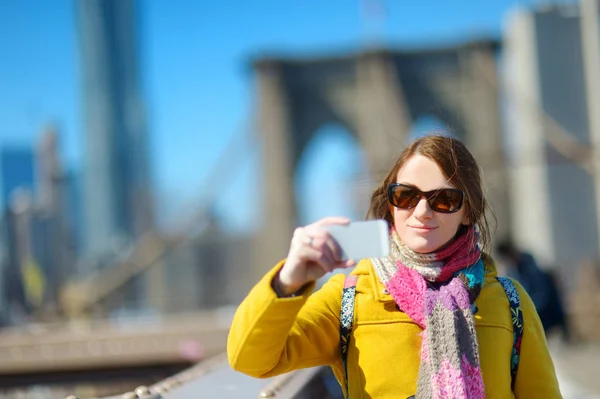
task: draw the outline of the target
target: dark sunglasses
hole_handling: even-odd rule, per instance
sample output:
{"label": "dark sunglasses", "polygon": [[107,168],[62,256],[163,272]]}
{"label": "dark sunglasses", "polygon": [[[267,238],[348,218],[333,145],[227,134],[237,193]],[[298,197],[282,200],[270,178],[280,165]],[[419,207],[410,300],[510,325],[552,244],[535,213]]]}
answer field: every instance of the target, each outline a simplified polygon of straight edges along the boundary
{"label": "dark sunglasses", "polygon": [[416,206],[424,195],[432,210],[441,213],[453,213],[459,211],[462,206],[464,198],[464,194],[460,189],[444,188],[425,192],[421,191],[414,187],[398,183],[393,183],[388,186],[388,200],[394,206],[401,209],[412,209]]}

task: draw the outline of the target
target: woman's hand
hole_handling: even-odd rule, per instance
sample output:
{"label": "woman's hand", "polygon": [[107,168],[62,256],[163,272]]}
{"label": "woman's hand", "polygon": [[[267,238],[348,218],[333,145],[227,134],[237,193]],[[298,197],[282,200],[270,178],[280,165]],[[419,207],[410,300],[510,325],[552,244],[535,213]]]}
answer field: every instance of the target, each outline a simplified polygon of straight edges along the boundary
{"label": "woman's hand", "polygon": [[323,227],[329,225],[346,225],[350,223],[349,219],[338,217],[326,217],[312,224],[297,228],[294,232],[286,262],[279,273],[277,284],[286,294],[295,293],[308,283],[318,279],[327,273],[339,268],[346,268],[355,266],[355,260],[341,260],[342,252],[336,241]]}

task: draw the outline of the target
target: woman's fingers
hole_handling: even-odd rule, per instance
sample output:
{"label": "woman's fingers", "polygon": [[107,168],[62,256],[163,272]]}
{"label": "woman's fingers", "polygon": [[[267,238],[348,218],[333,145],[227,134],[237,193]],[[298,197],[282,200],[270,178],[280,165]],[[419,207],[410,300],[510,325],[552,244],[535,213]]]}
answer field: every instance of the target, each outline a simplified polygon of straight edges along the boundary
{"label": "woman's fingers", "polygon": [[328,271],[340,268],[348,268],[356,266],[356,261],[352,259],[342,259],[342,252],[336,241],[328,234],[319,232],[313,239],[312,244],[314,248],[323,253],[325,258],[328,259],[331,265],[328,264]]}
{"label": "woman's fingers", "polygon": [[327,225],[338,224],[342,225],[350,223],[350,219],[339,217],[327,217],[305,227],[299,227],[294,232],[286,264],[288,267],[286,270],[286,275],[293,284],[303,283],[307,280],[315,279],[320,277],[326,273],[339,269],[352,267],[357,263],[355,261],[343,259],[343,253],[339,245],[333,237],[325,228]]}
{"label": "woman's fingers", "polygon": [[351,221],[350,219],[343,217],[325,217],[310,225],[308,226],[317,226],[336,225],[348,225]]}
{"label": "woman's fingers", "polygon": [[335,239],[331,235],[327,230],[317,226],[313,226],[306,228],[305,232],[313,239],[309,241],[309,244],[316,248],[320,250],[324,250],[323,247],[327,247],[330,254],[335,262],[339,262],[343,260],[343,252],[341,248]]}
{"label": "woman's fingers", "polygon": [[330,272],[336,268],[336,262],[332,258],[330,254],[326,250],[322,251],[318,249],[310,247],[305,247],[301,249],[299,254],[302,260],[306,262],[311,262],[317,264],[325,272]]}
{"label": "woman's fingers", "polygon": [[297,255],[306,260],[323,263],[324,262],[335,263],[336,260],[329,246],[326,242],[328,238],[327,232],[320,229],[299,228],[294,232],[294,236],[292,242],[292,248]]}

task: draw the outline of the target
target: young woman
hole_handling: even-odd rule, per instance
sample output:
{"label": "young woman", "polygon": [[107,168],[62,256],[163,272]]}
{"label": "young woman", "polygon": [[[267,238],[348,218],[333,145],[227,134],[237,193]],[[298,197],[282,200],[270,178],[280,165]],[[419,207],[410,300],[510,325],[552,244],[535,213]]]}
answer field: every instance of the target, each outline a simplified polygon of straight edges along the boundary
{"label": "young woman", "polygon": [[321,227],[330,224],[348,224],[348,219],[329,217],[294,231],[287,259],[279,263],[253,288],[236,313],[228,339],[228,357],[234,369],[255,377],[269,377],[296,369],[324,365],[331,366],[347,397],[353,398],[561,398],[560,392],[541,323],[529,296],[519,284],[508,279],[499,279],[493,261],[488,254],[490,233],[486,215],[487,205],[476,160],[459,140],[443,136],[427,136],[415,141],[404,150],[386,178],[372,195],[369,217],[386,220],[390,228],[391,252],[387,258],[361,259],[349,276],[335,275],[319,290],[312,294],[316,280],[331,271],[355,266],[353,260],[342,261],[336,241]]}

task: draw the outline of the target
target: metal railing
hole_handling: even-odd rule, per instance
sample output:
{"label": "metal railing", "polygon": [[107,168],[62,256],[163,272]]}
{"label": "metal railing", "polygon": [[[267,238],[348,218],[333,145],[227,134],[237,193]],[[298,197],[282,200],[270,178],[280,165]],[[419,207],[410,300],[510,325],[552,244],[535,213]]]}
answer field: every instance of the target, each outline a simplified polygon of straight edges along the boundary
{"label": "metal railing", "polygon": [[[204,375],[222,366],[226,361],[226,355],[220,355],[202,362],[182,372],[150,386],[149,387],[143,386],[138,387],[132,391],[110,397],[102,398],[105,399],[162,399],[165,394],[182,385],[200,378]],[[71,395],[66,399],[80,399],[75,396]]]}
{"label": "metal railing", "polygon": [[325,377],[324,372],[328,369],[324,367],[314,367],[316,368],[305,369],[294,371],[278,377],[264,389],[260,393],[258,398],[263,399],[267,398],[280,399],[292,399],[326,398],[330,396],[323,380]]}
{"label": "metal railing", "polygon": [[[266,379],[255,379],[229,369],[225,353],[200,363],[182,372],[150,386],[140,386],[131,391],[101,399],[177,399],[192,396],[196,398],[210,397],[225,398],[229,399],[234,398],[264,399],[268,398],[277,399],[307,399],[317,398],[326,399],[331,397],[324,380],[329,377],[327,367],[318,367],[293,371],[280,376]],[[201,381],[203,377],[211,378],[211,374],[225,371],[228,378],[227,383],[222,383],[207,389],[205,384]],[[88,399],[71,395],[65,399]],[[233,391],[231,386],[238,386],[239,390]],[[257,384],[263,388],[256,389]]]}

